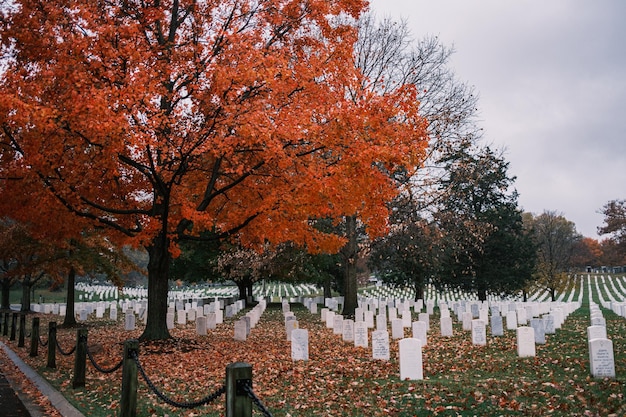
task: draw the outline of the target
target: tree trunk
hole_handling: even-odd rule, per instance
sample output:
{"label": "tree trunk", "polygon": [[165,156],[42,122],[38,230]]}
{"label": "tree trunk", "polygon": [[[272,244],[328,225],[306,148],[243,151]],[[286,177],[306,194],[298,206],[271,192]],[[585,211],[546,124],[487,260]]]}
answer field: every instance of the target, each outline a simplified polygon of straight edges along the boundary
{"label": "tree trunk", "polygon": [[330,277],[323,280],[323,292],[324,298],[332,298],[332,294],[331,281]]}
{"label": "tree trunk", "polygon": [[485,288],[479,288],[477,291],[478,299],[481,301],[486,301],[487,297],[487,292]]}
{"label": "tree trunk", "polygon": [[9,279],[5,278],[0,281],[2,290],[0,306],[0,310],[9,310],[10,308],[10,291],[12,284]]}
{"label": "tree trunk", "polygon": [[35,282],[35,281],[25,276],[22,282],[22,286],[21,305],[20,311],[25,312],[30,312],[31,295],[31,289]]}
{"label": "tree trunk", "polygon": [[169,247],[169,239],[165,232],[161,232],[153,240],[151,245],[146,247],[149,257],[148,268],[148,299],[147,320],[145,329],[139,340],[162,340],[171,338],[167,325],[166,317],[167,313],[168,276],[170,260]]}
{"label": "tree trunk", "polygon": [[423,285],[415,283],[415,300],[413,301],[418,301],[416,300],[420,299],[424,300],[424,289]]}
{"label": "tree trunk", "polygon": [[67,284],[66,297],[67,297],[66,304],[66,312],[63,324],[61,325],[64,327],[71,327],[76,326],[77,323],[75,315],[75,280],[76,272],[74,267],[70,267],[70,269],[68,272]]}
{"label": "tree trunk", "polygon": [[553,302],[557,301],[556,300],[556,290],[555,288],[551,288],[550,290],[551,300]]}
{"label": "tree trunk", "polygon": [[243,300],[247,302],[246,297],[246,293],[247,285],[245,281],[241,280],[235,282],[238,288],[239,294],[238,298],[239,300]]}
{"label": "tree trunk", "polygon": [[357,289],[356,266],[358,249],[357,244],[356,216],[346,216],[346,236],[347,240],[346,244],[341,251],[343,259],[344,285],[344,301],[342,315],[348,318],[354,317],[357,306]]}

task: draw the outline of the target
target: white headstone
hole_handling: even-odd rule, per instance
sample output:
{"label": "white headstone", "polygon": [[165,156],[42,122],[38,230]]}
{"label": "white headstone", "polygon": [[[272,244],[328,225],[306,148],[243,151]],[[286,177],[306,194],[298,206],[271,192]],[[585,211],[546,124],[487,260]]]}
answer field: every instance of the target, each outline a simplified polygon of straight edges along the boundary
{"label": "white headstone", "polygon": [[247,339],[248,329],[248,324],[243,320],[239,320],[235,322],[234,327],[234,339],[238,341],[244,341]]}
{"label": "white headstone", "polygon": [[287,341],[292,341],[293,331],[299,328],[299,324],[297,320],[293,319],[294,320],[289,320],[285,322],[285,326],[286,332]]}
{"label": "white headstone", "polygon": [[177,323],[185,325],[186,324],[187,312],[184,310],[178,310],[177,313]]}
{"label": "white headstone", "polygon": [[396,318],[391,321],[392,334],[392,338],[395,339],[400,339],[404,338],[404,329],[402,319],[400,319]]}
{"label": "white headstone", "polygon": [[210,312],[205,316],[206,318],[206,326],[207,330],[212,330],[217,328],[217,318],[216,313],[212,312]]}
{"label": "white headstone", "polygon": [[607,339],[607,334],[606,327],[604,326],[591,326],[587,327],[587,337],[588,341],[592,340],[593,339]]}
{"label": "white headstone", "polygon": [[453,335],[452,317],[442,317],[440,322],[440,326],[441,336],[444,337],[452,337]]}
{"label": "white headstone", "polygon": [[196,331],[197,335],[202,336],[208,335],[207,334],[207,321],[205,316],[200,316],[195,320],[196,326]]}
{"label": "white headstone", "polygon": [[471,321],[472,341],[473,345],[486,345],[487,342],[486,337],[486,326],[484,321],[479,319],[475,319]]}
{"label": "white headstone", "polygon": [[175,314],[173,313],[167,313],[166,316],[166,324],[169,331],[175,327],[175,322],[174,324],[175,318]]}
{"label": "white headstone", "polygon": [[507,329],[510,330],[514,330],[516,329],[518,324],[517,321],[517,315],[515,311],[508,311],[506,314],[506,321]]}
{"label": "white headstone", "polygon": [[503,324],[502,316],[498,315],[492,315],[490,318],[491,324],[490,328],[492,337],[493,336],[502,336],[504,335]]}
{"label": "white headstone", "polygon": [[422,348],[421,342],[419,339],[411,338],[406,338],[399,341],[399,355],[400,377],[401,380],[423,380]]}
{"label": "white headstone", "polygon": [[302,329],[296,328],[291,331],[291,353],[293,361],[309,361],[309,335],[307,329]]}
{"label": "white headstone", "polygon": [[521,326],[517,328],[516,332],[517,340],[517,352],[519,357],[534,357],[536,353],[535,348],[535,341],[534,328],[525,326]]}
{"label": "white headstone", "polygon": [[421,321],[417,321],[412,323],[412,335],[414,339],[419,339],[421,342],[423,347],[427,345],[427,326],[425,322]]}
{"label": "white headstone", "polygon": [[335,314],[333,317],[333,333],[339,335],[343,334],[343,316],[340,314]]}
{"label": "white headstone", "polygon": [[545,333],[544,323],[543,319],[539,319],[533,318],[529,321],[531,326],[534,330],[535,338],[535,343],[538,344],[546,344]]}
{"label": "white headstone", "polygon": [[377,330],[372,332],[372,359],[387,360],[387,362],[390,358],[389,337],[389,333],[385,330]]}
{"label": "white headstone", "polygon": [[116,321],[118,317],[117,311],[118,312],[116,307],[111,307],[109,312],[109,316],[110,320]]}
{"label": "white headstone", "polygon": [[354,321],[350,319],[345,319],[344,321],[343,319],[342,330],[342,337],[343,341],[348,342],[354,342]]}
{"label": "white headstone", "polygon": [[129,310],[125,315],[125,329],[126,331],[130,331],[135,330],[135,316],[133,312]]}
{"label": "white headstone", "polygon": [[615,369],[613,345],[611,340],[607,339],[593,339],[588,342],[589,346],[589,353],[591,373],[594,378],[615,378]]}
{"label": "white headstone", "polygon": [[368,335],[368,327],[366,322],[355,322],[354,327],[354,341],[355,347],[363,347],[367,348],[369,346]]}

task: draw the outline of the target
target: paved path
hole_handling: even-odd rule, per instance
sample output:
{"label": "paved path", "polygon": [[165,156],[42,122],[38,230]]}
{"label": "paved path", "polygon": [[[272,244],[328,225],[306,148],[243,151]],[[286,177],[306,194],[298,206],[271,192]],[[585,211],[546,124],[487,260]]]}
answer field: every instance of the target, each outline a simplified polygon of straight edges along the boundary
{"label": "paved path", "polygon": [[[20,370],[37,388],[43,395],[47,397],[56,410],[64,417],[84,417],[84,415],[73,406],[54,388],[43,378],[25,363],[23,362],[21,358],[6,345],[0,341],[0,347],[4,350],[8,357]],[[4,397],[0,397],[0,416],[33,417],[38,417],[42,415],[35,409],[25,410],[25,414],[2,414],[11,410],[4,407]],[[0,391],[0,395],[4,393],[4,391]],[[11,396],[7,396],[8,401]],[[2,379],[5,379],[3,374]]]}
{"label": "paved path", "polygon": [[0,415],[4,417],[29,417],[32,416],[7,380],[4,374],[0,373]]}

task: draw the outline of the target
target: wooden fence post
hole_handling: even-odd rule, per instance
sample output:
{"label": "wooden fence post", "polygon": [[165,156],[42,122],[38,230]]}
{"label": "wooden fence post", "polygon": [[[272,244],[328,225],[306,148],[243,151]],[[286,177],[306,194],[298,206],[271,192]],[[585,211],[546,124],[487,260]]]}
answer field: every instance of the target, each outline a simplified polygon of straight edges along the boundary
{"label": "wooden fence post", "polygon": [[81,328],[77,330],[74,371],[72,382],[72,388],[85,387],[85,383],[87,346],[87,335],[88,331],[87,328]]}
{"label": "wooden fence post", "polygon": [[12,315],[11,325],[10,338],[9,340],[14,341],[16,338],[17,317],[17,313],[15,311]]}
{"label": "wooden fence post", "polygon": [[39,330],[40,320],[38,317],[34,317],[32,321],[31,338],[31,347],[29,357],[36,357],[38,354],[39,334]]}
{"label": "wooden fence post", "polygon": [[120,406],[120,417],[136,417],[137,389],[137,373],[138,371],[136,362],[132,355],[138,353],[139,347],[139,342],[135,339],[127,340],[124,344],[124,357],[122,376],[122,388]]}
{"label": "wooden fence post", "polygon": [[251,387],[252,377],[252,366],[246,363],[240,362],[230,364],[226,366],[226,417],[252,417],[252,403],[251,399],[241,387],[241,383],[249,383]]}
{"label": "wooden fence post", "polygon": [[19,332],[18,343],[17,347],[24,347],[25,343],[25,335],[26,319],[26,315],[23,311],[20,314]]}
{"label": "wooden fence post", "polygon": [[56,326],[57,322],[49,322],[48,341],[48,347],[47,368],[56,368],[56,335],[57,331]]}

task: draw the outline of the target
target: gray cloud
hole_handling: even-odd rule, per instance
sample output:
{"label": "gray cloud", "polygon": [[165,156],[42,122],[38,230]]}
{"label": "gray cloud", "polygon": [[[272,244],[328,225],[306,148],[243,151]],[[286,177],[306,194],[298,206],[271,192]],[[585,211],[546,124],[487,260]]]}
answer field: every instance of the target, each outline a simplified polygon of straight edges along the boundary
{"label": "gray cloud", "polygon": [[506,149],[505,156],[510,162],[510,174],[515,175],[522,208],[537,213],[547,210],[559,211],[576,224],[578,231],[586,236],[598,238],[595,229],[603,224],[603,217],[597,212],[609,200],[626,198],[626,24],[626,2],[619,0],[586,1],[582,0],[522,0],[512,1],[490,0],[371,0],[371,8],[379,17],[388,16],[407,19],[415,38],[436,34],[444,44],[456,46],[451,64],[460,79],[474,86],[480,95],[481,123],[485,130],[485,141]]}

